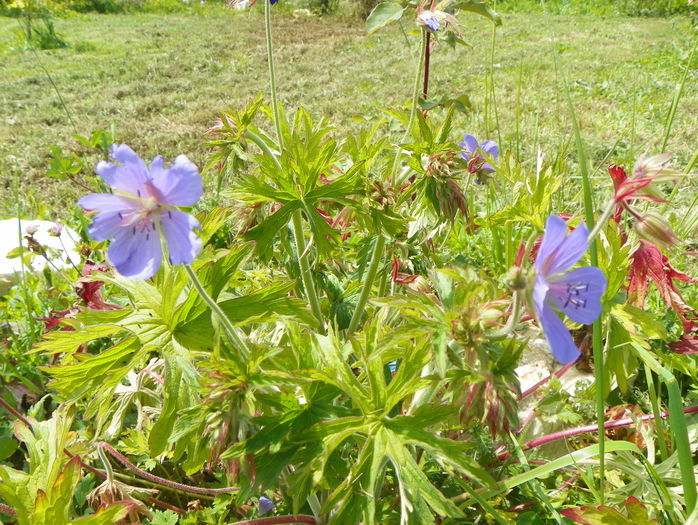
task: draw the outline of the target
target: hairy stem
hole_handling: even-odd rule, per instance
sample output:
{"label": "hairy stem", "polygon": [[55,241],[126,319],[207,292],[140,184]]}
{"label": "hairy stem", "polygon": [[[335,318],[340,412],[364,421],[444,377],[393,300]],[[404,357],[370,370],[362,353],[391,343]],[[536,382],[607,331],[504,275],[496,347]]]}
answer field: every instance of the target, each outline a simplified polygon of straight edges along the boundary
{"label": "hairy stem", "polygon": [[[546,435],[521,445],[521,450],[528,450],[534,448],[562,439],[568,438],[587,433],[592,433],[598,428],[595,424],[565,430]],[[654,420],[655,418],[654,414],[649,414],[636,418],[629,418],[613,421],[605,422],[603,426],[604,430],[632,425],[639,421],[643,422]],[[698,406],[683,409],[683,414],[698,413]],[[496,457],[501,460],[505,460],[510,457],[510,452],[503,452]],[[664,411],[659,414],[661,418],[665,419],[670,417],[670,412]]]}
{"label": "hairy stem", "polygon": [[591,246],[594,240],[599,234],[602,230],[609,219],[613,214],[616,208],[617,204],[615,199],[611,199],[608,204],[602,215],[598,221],[594,226],[587,239],[589,246]]}
{"label": "hairy stem", "polygon": [[418,57],[418,64],[415,72],[414,83],[411,105],[410,115],[407,127],[402,138],[396,147],[395,158],[394,156],[391,172],[391,178],[394,178],[398,167],[398,163],[401,153],[401,144],[405,142],[409,136],[414,123],[419,102],[420,86],[420,82],[422,78],[422,70],[424,66],[427,42],[427,36],[428,32],[422,29],[421,38],[421,45]]}
{"label": "hairy stem", "polygon": [[356,329],[362,316],[369,296],[376,278],[378,268],[380,264],[383,255],[385,243],[385,238],[380,234],[376,240],[372,256],[361,293],[347,330],[347,335],[351,335]]}
{"label": "hairy stem", "polygon": [[174,482],[151,474],[140,469],[133,464],[124,456],[108,444],[104,442],[101,442],[96,445],[104,449],[121,464],[136,474],[146,479],[162,485],[190,493],[211,495],[222,494],[238,491],[239,487],[209,488],[203,488]]}
{"label": "hairy stem", "polygon": [[308,262],[302,224],[302,218],[301,211],[297,210],[292,217],[292,225],[298,261],[301,271],[301,277],[303,286],[313,314],[318,321],[322,332],[326,331],[319,300],[317,294],[313,277]]}
{"label": "hairy stem", "polygon": [[284,145],[283,136],[281,130],[281,125],[277,94],[276,89],[276,81],[274,64],[271,19],[271,5],[270,0],[263,0],[264,6],[265,35],[266,39],[267,58],[268,64],[271,95],[271,100],[274,119],[274,123],[280,148],[283,149]]}
{"label": "hairy stem", "polygon": [[244,339],[244,335],[239,334],[237,329],[230,321],[227,316],[216,302],[206,291],[193,270],[189,265],[185,265],[184,267],[192,283],[203,300],[215,314],[221,324],[225,333],[233,347],[238,349],[245,360],[250,354],[250,350]]}

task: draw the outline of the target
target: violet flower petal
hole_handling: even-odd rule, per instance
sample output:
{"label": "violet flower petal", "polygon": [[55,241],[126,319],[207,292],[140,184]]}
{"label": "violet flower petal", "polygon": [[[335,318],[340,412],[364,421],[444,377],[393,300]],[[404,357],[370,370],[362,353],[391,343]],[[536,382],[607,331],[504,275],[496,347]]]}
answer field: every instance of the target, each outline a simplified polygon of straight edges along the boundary
{"label": "violet flower petal", "polygon": [[487,140],[482,143],[480,147],[481,147],[482,151],[493,157],[494,161],[497,161],[498,157],[499,149],[496,143],[490,140]]}
{"label": "violet flower petal", "polygon": [[471,154],[475,152],[479,148],[479,144],[475,137],[469,134],[464,134],[464,141],[460,144],[467,152]]}
{"label": "violet flower petal", "polygon": [[193,232],[193,228],[200,228],[199,221],[189,214],[176,210],[163,210],[160,216],[161,226],[167,242],[171,264],[191,264],[200,251],[202,243],[201,239]]}
{"label": "violet flower petal", "polygon": [[568,317],[575,322],[583,324],[591,324],[601,315],[601,298],[605,290],[607,282],[605,275],[598,267],[582,267],[554,279],[549,282],[548,300]]}
{"label": "violet flower petal", "polygon": [[558,216],[552,215],[546,220],[545,232],[535,265],[538,272],[547,278],[560,274],[572,267],[586,252],[588,231],[585,225],[581,224],[571,233],[565,237],[567,229],[565,221]]}
{"label": "violet flower petal", "polygon": [[138,210],[141,206],[137,200],[128,198],[113,194],[105,193],[100,193],[96,194],[89,194],[79,200],[77,204],[86,210],[97,210],[101,213],[110,212],[122,212],[125,210]]}
{"label": "violet flower petal", "polygon": [[160,266],[162,255],[160,236],[149,227],[131,227],[129,228],[121,228],[108,250],[109,259],[122,276],[132,279],[143,280],[152,277],[158,270]]}
{"label": "violet flower petal", "polygon": [[581,353],[575,344],[570,333],[564,323],[550,305],[546,303],[541,311],[536,307],[540,323],[543,329],[544,334],[548,342],[554,357],[562,364],[568,364],[573,362],[579,357]]}
{"label": "violet flower petal", "polygon": [[109,186],[116,190],[131,194],[137,196],[141,196],[145,191],[145,185],[149,179],[146,167],[142,160],[136,155],[131,148],[124,144],[119,145],[113,144],[110,150],[110,155],[122,165],[115,165],[109,162],[101,161],[97,165],[96,171]]}
{"label": "violet flower petal", "polygon": [[489,172],[491,173],[496,171],[497,170],[488,163],[486,162],[480,167],[480,171],[484,171]]}
{"label": "violet flower petal", "polygon": [[203,190],[203,181],[196,166],[184,155],[179,155],[168,169],[163,168],[164,158],[160,156],[156,157],[151,163],[150,170],[153,185],[159,193],[158,198],[158,203],[173,206],[193,206],[201,197]]}

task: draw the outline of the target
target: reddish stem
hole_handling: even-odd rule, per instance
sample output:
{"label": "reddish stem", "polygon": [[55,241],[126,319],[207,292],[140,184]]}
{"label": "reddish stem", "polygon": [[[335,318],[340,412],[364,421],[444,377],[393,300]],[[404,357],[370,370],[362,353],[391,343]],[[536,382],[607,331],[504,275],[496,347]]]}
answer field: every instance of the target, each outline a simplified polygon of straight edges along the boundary
{"label": "reddish stem", "polygon": [[186,492],[211,495],[229,493],[240,489],[236,487],[212,488],[202,488],[175,482],[151,474],[140,469],[133,464],[124,456],[108,444],[104,442],[97,443],[108,452],[121,464],[133,472],[144,478],[156,483],[172,488]]}
{"label": "reddish stem", "polygon": [[274,525],[295,524],[299,523],[313,525],[317,525],[317,521],[313,516],[305,515],[289,515],[287,516],[279,516],[240,521],[236,522],[230,525]]}
{"label": "reddish stem", "polygon": [[566,365],[557,371],[552,375],[548,376],[532,386],[522,393],[521,398],[522,399],[530,395],[543,386],[549,382],[554,375],[560,378],[575,364],[574,362]]}
{"label": "reddish stem", "polygon": [[[521,446],[521,450],[527,450],[558,440],[586,433],[592,433],[598,431],[598,426],[595,424],[561,431],[544,436],[533,440],[526,443]],[[648,414],[636,419],[630,418],[606,422],[603,428],[608,429],[632,425],[637,421],[650,421],[655,419],[653,414]],[[683,409],[683,414],[698,413],[698,406]],[[503,452],[496,457],[501,460],[505,460],[510,456],[510,452]],[[669,417],[669,412],[665,411],[660,414],[661,419]]]}
{"label": "reddish stem", "polygon": [[424,78],[422,96],[423,99],[426,100],[428,91],[429,78],[430,62],[430,37],[431,33],[427,30],[426,39],[425,55],[424,72]]}
{"label": "reddish stem", "polygon": [[153,497],[148,497],[148,501],[161,507],[166,509],[171,510],[181,515],[186,515],[187,511],[173,505],[158,500]]}
{"label": "reddish stem", "polygon": [[9,506],[4,504],[0,504],[0,512],[11,516],[16,516],[16,510],[13,508]]}
{"label": "reddish stem", "polygon": [[33,431],[32,427],[28,420],[25,418],[17,411],[1,398],[0,399],[0,406],[4,407],[9,413],[26,425],[29,429]]}

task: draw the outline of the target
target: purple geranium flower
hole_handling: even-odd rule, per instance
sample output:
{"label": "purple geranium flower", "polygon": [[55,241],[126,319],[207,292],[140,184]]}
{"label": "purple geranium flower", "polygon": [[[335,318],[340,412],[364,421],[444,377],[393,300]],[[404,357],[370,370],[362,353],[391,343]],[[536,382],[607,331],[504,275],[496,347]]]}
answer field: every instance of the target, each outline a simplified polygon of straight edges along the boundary
{"label": "purple geranium flower", "polygon": [[470,173],[474,173],[486,175],[496,172],[496,170],[483,155],[483,153],[497,163],[499,150],[497,144],[493,141],[487,140],[480,144],[474,136],[465,133],[463,141],[458,143],[464,150],[461,154],[462,158],[468,162],[468,169]]}
{"label": "purple geranium flower", "polygon": [[143,280],[152,277],[159,269],[162,256],[161,233],[165,235],[170,261],[174,264],[190,264],[200,251],[201,241],[192,230],[201,226],[194,217],[175,208],[177,206],[192,206],[198,201],[202,193],[202,179],[195,165],[181,154],[168,168],[164,168],[165,158],[156,156],[148,169],[142,160],[127,145],[111,145],[110,154],[120,165],[102,161],[98,163],[96,171],[115,193],[86,195],[77,203],[85,209],[99,211],[88,228],[90,236],[97,242],[115,238],[108,250],[109,260],[124,277]]}
{"label": "purple geranium flower", "polygon": [[582,256],[587,249],[588,230],[584,224],[580,224],[573,232],[566,236],[567,227],[565,221],[558,216],[552,215],[546,221],[545,231],[540,249],[535,263],[536,277],[533,293],[534,304],[540,323],[553,354],[558,361],[564,364],[571,363],[579,357],[580,353],[564,323],[552,306],[577,323],[592,324],[601,314],[601,297],[605,290],[607,282],[602,270],[595,267],[583,267],[567,272]]}

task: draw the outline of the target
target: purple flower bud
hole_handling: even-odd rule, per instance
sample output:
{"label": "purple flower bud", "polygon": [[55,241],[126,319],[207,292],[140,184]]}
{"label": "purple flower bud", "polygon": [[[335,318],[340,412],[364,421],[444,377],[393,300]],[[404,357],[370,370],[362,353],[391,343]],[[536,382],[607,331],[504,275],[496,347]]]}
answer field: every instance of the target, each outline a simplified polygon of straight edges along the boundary
{"label": "purple flower bud", "polygon": [[270,499],[265,496],[260,496],[258,504],[259,511],[259,515],[263,515],[275,509],[275,504]]}
{"label": "purple flower bud", "polygon": [[53,236],[60,236],[61,233],[64,227],[62,224],[57,222],[49,229],[49,234]]}

